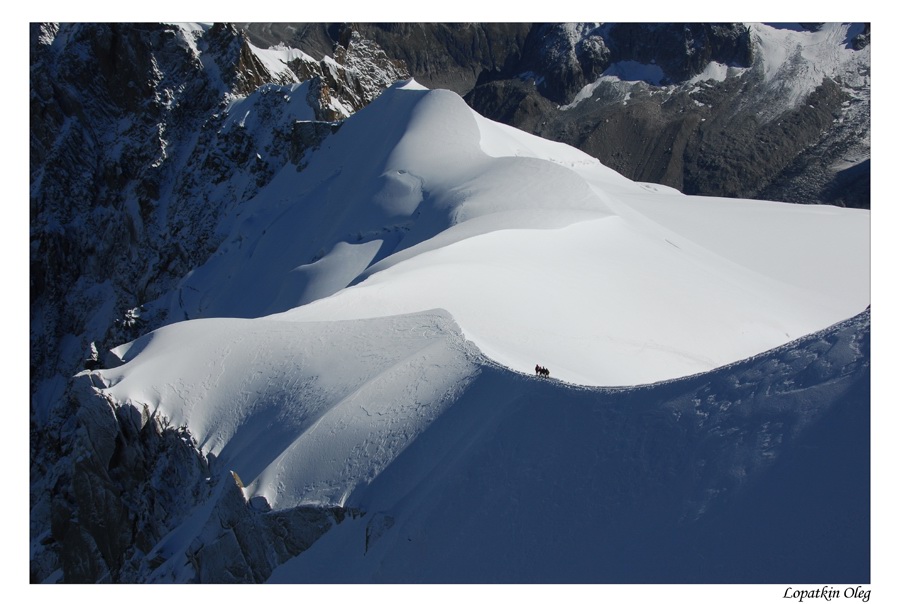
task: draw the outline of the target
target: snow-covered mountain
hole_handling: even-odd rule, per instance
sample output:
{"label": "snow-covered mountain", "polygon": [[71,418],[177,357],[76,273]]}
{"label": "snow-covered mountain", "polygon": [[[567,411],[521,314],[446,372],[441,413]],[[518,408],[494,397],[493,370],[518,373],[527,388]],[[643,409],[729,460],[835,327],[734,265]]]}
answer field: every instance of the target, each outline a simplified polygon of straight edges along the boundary
{"label": "snow-covered mountain", "polygon": [[[326,105],[345,119],[322,115],[324,72],[340,64],[365,93],[397,75],[351,62],[352,47],[384,60],[376,45],[356,35],[333,60],[314,61],[296,49],[259,50],[228,26],[177,26],[116,29],[110,26],[35,27],[32,93],[36,124],[62,124],[33,132],[32,261],[42,267],[32,291],[32,580],[170,582],[868,582],[869,382],[869,211],[684,195],[661,185],[632,182],[583,152],[482,118],[455,93],[404,80],[354,106],[351,95]],[[120,50],[131,35],[147,53],[140,62],[156,78],[135,98],[102,80],[95,94],[75,95],[62,64],[94,65],[98,31],[110,34]],[[56,187],[96,161],[112,180],[86,178],[81,207],[54,202]],[[71,380],[62,371],[93,339],[102,352]],[[160,154],[135,157],[146,126]],[[825,473],[845,490],[821,498]],[[85,267],[65,269],[73,248],[85,257]],[[118,240],[89,233],[117,223]],[[65,150],[92,140],[87,158]],[[534,376],[535,363],[549,367],[551,379]],[[157,111],[140,126],[129,115]],[[318,74],[302,83],[299,65]]]}
{"label": "snow-covered mountain", "polygon": [[862,23],[693,23],[419,24],[306,24],[245,24],[250,36],[264,46],[280,39],[316,54],[326,51],[337,34],[350,28],[375,41],[390,55],[405,62],[414,78],[432,88],[449,88],[463,95],[476,111],[492,119],[580,148],[631,179],[669,185],[684,193],[869,207],[870,26]]}
{"label": "snow-covered mountain", "polygon": [[522,372],[540,360],[564,380],[587,385],[633,385],[701,372],[762,352],[861,312],[868,303],[868,212],[828,207],[799,208],[793,205],[690,197],[656,186],[633,183],[579,151],[482,119],[451,91],[427,91],[409,82],[390,89],[327,140],[302,172],[288,165],[252,200],[221,225],[229,232],[211,260],[191,272],[164,302],[147,304],[147,310],[179,318],[254,317],[283,312],[292,320],[340,320],[387,316],[444,307],[453,315],[469,338],[494,359]]}

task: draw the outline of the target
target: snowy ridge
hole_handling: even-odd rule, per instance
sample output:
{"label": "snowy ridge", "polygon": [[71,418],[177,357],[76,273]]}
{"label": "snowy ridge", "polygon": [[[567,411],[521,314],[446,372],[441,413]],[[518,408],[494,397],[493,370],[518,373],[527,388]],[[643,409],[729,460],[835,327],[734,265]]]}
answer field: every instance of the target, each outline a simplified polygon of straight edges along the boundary
{"label": "snowy ridge", "polygon": [[[848,517],[862,523],[868,506],[853,494],[831,490],[827,505],[820,500],[822,471],[862,490],[867,486],[868,314],[863,315],[792,345],[702,376],[634,389],[576,389],[532,377],[513,377],[506,369],[485,367],[463,396],[380,476],[351,500],[369,513],[335,528],[304,554],[276,569],[270,581],[368,582],[498,582],[708,582],[798,581],[827,576],[866,576],[868,537],[865,529],[839,545],[823,542],[806,531],[811,522],[841,522]],[[754,544],[754,532],[765,542],[775,534],[803,545],[787,559],[766,554],[768,547]]]}
{"label": "snowy ridge", "polygon": [[[277,582],[492,582],[818,581],[832,573],[857,578],[867,573],[868,531],[861,530],[839,546],[809,538],[808,522],[835,522],[841,517],[861,518],[867,465],[868,312],[773,351],[703,375],[637,388],[586,388],[515,373],[484,358],[464,339],[446,313],[432,313],[349,322],[276,324],[266,320],[200,320],[164,329],[117,351],[128,364],[93,374],[111,385],[101,391],[119,405],[136,395],[191,427],[191,433],[219,473],[237,472],[246,487],[240,491],[258,515],[306,504],[339,504],[364,514],[333,527],[307,551],[276,569],[270,580]],[[183,550],[211,510],[208,504],[162,541],[156,554],[169,561],[154,572],[155,580],[183,579]],[[787,566],[746,546],[745,538],[720,541],[722,523],[751,535],[803,536],[801,552]],[[820,498],[821,467],[847,488]],[[777,491],[777,514],[765,502]],[[714,566],[697,563],[718,551]]]}
{"label": "snowy ridge", "polygon": [[859,312],[868,304],[868,211],[738,200],[690,197],[633,183],[578,150],[530,136],[476,116],[455,93],[397,85],[346,123],[311,157],[308,169],[283,168],[261,192],[220,228],[231,231],[212,259],[186,277],[171,298],[158,301],[172,317],[261,316],[279,312],[283,321],[333,321],[414,313],[436,308],[448,310],[468,338],[490,357],[521,372],[540,361],[566,381],[595,385],[642,384],[705,371],[769,349]]}
{"label": "snowy ridge", "polygon": [[[262,495],[277,509],[305,504],[343,505],[356,486],[373,478],[456,398],[476,369],[472,361],[480,355],[464,339],[446,313],[436,312],[380,319],[318,323],[288,323],[265,320],[207,319],[169,326],[113,351],[128,364],[101,372],[105,392],[121,403],[146,404],[178,425],[187,425],[202,451],[217,458],[247,481],[249,496]],[[184,337],[196,344],[184,347]]]}
{"label": "snowy ridge", "polygon": [[[701,198],[631,182],[575,149],[532,137],[476,116],[457,95],[406,83],[394,86],[324,141],[305,169],[283,168],[257,196],[222,223],[229,232],[214,258],[185,277],[178,291],[148,307],[193,319],[167,326],[113,351],[123,364],[91,373],[96,393],[116,406],[130,406],[184,427],[221,482],[216,495],[150,553],[164,560],[152,580],[188,580],[180,563],[210,543],[228,552],[234,538],[220,532],[220,514],[287,514],[299,509],[350,510],[357,515],[328,530],[299,558],[268,560],[268,571],[228,571],[230,576],[268,577],[275,581],[549,581],[677,580],[651,555],[635,551],[617,559],[633,534],[647,535],[644,514],[654,518],[661,553],[701,537],[700,553],[717,548],[712,510],[737,510],[783,456],[811,463],[792,448],[794,440],[823,430],[818,419],[867,404],[868,313],[797,342],[785,344],[860,312],[868,303],[868,211],[754,201]],[[559,526],[555,519],[581,500],[593,501],[580,520]],[[219,577],[215,550],[210,548],[200,576]],[[551,368],[551,381],[530,375],[535,361]],[[732,550],[722,577],[755,577],[735,570]],[[530,517],[534,536],[513,537]],[[623,560],[652,565],[637,575]],[[829,513],[857,505],[856,499],[827,508]],[[632,480],[629,474],[660,476],[659,481]],[[251,102],[243,123],[254,124]],[[865,542],[849,548],[857,558]],[[595,545],[601,533],[611,545]]]}
{"label": "snowy ridge", "polygon": [[[406,68],[348,28],[321,62],[283,46],[260,50],[230,25],[33,24],[32,37],[32,218],[31,581],[40,582],[574,581],[579,582],[868,582],[869,314],[869,218],[867,211],[682,195],[670,187],[630,181],[580,151],[481,118],[455,94],[401,81],[359,112]],[[782,28],[771,36],[773,83],[791,75],[809,40],[842,40],[834,28],[810,32]],[[869,84],[861,62],[854,81],[827,82],[825,120],[840,114],[858,128],[860,157],[867,148],[867,102],[846,99],[840,85]],[[721,99],[696,82],[708,76],[734,88],[763,79],[758,66],[729,82],[732,68],[711,63],[681,91],[682,107]],[[561,29],[559,53],[572,46],[599,66],[606,49],[589,26]],[[636,54],[642,63],[618,65],[620,76],[646,69],[651,58]],[[803,71],[782,93],[816,79]],[[702,67],[655,61],[690,75]],[[856,160],[836,150],[822,165]],[[535,362],[550,368],[550,379],[534,376]],[[729,29],[747,49],[747,30]],[[847,43],[865,50],[867,32]],[[593,68],[572,89],[601,75]],[[634,100],[660,91],[634,89]]]}

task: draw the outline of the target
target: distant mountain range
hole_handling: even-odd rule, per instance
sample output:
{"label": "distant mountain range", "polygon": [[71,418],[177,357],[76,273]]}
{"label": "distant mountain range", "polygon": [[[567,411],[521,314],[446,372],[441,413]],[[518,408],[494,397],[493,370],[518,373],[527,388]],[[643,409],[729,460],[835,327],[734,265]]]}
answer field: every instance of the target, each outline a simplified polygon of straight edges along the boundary
{"label": "distant mountain range", "polygon": [[668,185],[689,194],[769,199],[797,203],[827,203],[852,207],[869,207],[870,81],[870,24],[834,23],[520,24],[267,24],[244,24],[251,39],[262,47],[280,41],[323,57],[352,32],[379,45],[389,56],[404,62],[410,74],[427,87],[454,89],[481,115],[577,147],[631,179]]}

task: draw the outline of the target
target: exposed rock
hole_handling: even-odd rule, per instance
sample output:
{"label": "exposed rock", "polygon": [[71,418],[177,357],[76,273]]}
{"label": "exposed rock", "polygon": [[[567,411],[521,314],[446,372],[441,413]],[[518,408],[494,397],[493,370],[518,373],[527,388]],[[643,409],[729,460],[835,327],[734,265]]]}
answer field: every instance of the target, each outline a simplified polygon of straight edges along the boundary
{"label": "exposed rock", "polygon": [[[317,117],[330,122],[344,118],[373,100],[383,88],[409,74],[370,42],[349,31],[345,45],[334,49],[344,63],[328,58],[316,63],[298,59],[283,71],[272,74],[254,54],[245,35],[231,24],[216,24],[204,32],[160,24],[33,24],[31,58],[31,206],[32,388],[54,375],[70,376],[85,366],[81,351],[94,340],[102,351],[165,323],[168,317],[149,314],[137,320],[126,313],[172,288],[171,284],[212,253],[218,243],[214,217],[254,195],[287,163],[301,159],[283,84],[297,81],[297,73],[309,79],[310,105]],[[260,127],[251,130],[226,118],[225,106],[240,95],[253,96]],[[63,349],[55,344],[63,334],[76,335],[82,344]],[[240,186],[216,187],[238,173],[248,175]],[[304,145],[315,147],[331,126],[318,129]]]}
{"label": "exposed rock", "polygon": [[[690,194],[769,199],[807,203],[832,203],[868,208],[868,100],[867,83],[826,80],[803,102],[790,106],[762,85],[762,75],[749,68],[739,77],[676,86],[678,81],[700,72],[712,61],[733,66],[753,66],[753,49],[746,27],[723,25],[671,27],[627,24],[602,26],[566,36],[565,31],[548,26],[528,40],[546,41],[525,53],[522,76],[481,81],[465,98],[470,105],[485,116],[554,140],[574,145],[633,180],[662,183]],[[562,108],[547,100],[564,102],[608,65],[624,60],[657,65],[666,77],[657,84],[638,81],[620,85],[610,82],[599,83],[588,100]],[[847,174],[830,166],[846,163],[847,155],[860,167]],[[580,50],[586,41],[599,39],[591,56]]]}
{"label": "exposed rock", "polygon": [[753,51],[749,28],[743,24],[726,23],[644,24],[631,23],[610,25],[608,36],[612,61],[636,61],[640,63],[658,64],[666,75],[668,82],[681,82],[703,72],[711,61],[734,67],[751,67]]}
{"label": "exposed rock", "polygon": [[852,48],[856,50],[861,50],[865,48],[870,44],[871,28],[870,23],[865,23],[861,32],[857,34],[852,38],[850,43]]}
{"label": "exposed rock", "polygon": [[370,40],[383,49],[387,56],[402,61],[410,74],[426,87],[450,89],[462,95],[472,89],[482,72],[502,71],[519,60],[525,39],[532,26],[526,23],[364,23],[342,24],[310,23],[249,23],[244,25],[250,37],[264,47],[284,42],[317,56],[329,55],[349,31],[357,32],[362,39]]}
{"label": "exposed rock", "polygon": [[329,135],[337,131],[340,127],[340,122],[316,122],[299,121],[294,122],[290,140],[290,161],[294,164],[298,166],[298,169],[303,167],[302,158],[307,151],[317,149],[325,138]]}
{"label": "exposed rock", "polygon": [[599,78],[612,64],[625,61],[657,65],[662,71],[664,83],[681,82],[703,71],[711,61],[744,67],[749,66],[752,54],[749,32],[746,26],[735,24],[625,24],[559,24],[534,26],[523,48],[523,59],[514,68],[517,73],[505,73],[505,77],[531,73],[541,95],[556,103],[563,104],[570,102],[583,87]]}
{"label": "exposed rock", "polygon": [[[303,156],[339,127],[339,123],[300,122],[288,108],[298,73],[327,88],[308,108],[292,106],[303,115],[337,109],[330,117],[340,120],[375,98],[382,88],[407,75],[400,63],[388,59],[374,44],[349,32],[339,53],[343,62],[298,60],[275,73],[257,56],[245,35],[231,24],[196,29],[164,24],[35,24],[31,25],[30,157],[31,261],[31,580],[77,582],[145,580],[152,572],[178,572],[187,561],[170,562],[170,553],[154,550],[162,536],[201,501],[211,498],[216,482],[207,462],[186,432],[138,403],[115,408],[94,391],[90,372],[76,373],[122,362],[105,351],[171,321],[182,319],[140,305],[171,291],[179,278],[207,259],[219,244],[218,217],[254,196],[282,168],[293,163],[302,168]],[[317,529],[293,526],[290,514],[273,514],[267,521],[290,545],[271,546],[286,553],[313,541]],[[227,106],[244,99],[259,122],[253,129],[228,116]],[[312,510],[297,520],[317,527],[324,516]]]}
{"label": "exposed rock", "polygon": [[262,63],[250,50],[248,37],[231,23],[217,23],[211,27],[208,33],[203,39],[207,44],[207,49],[215,59],[216,63],[221,71],[223,83],[236,94],[245,95],[251,93],[264,84],[273,82],[281,84],[291,83],[289,80],[280,79],[268,71]]}
{"label": "exposed rock", "polygon": [[[868,121],[867,83],[826,81],[808,102],[794,106],[762,92],[762,80],[747,74],[721,82],[713,80],[683,90],[691,78],[703,72],[712,62],[750,71],[758,54],[749,25],[728,23],[520,24],[406,24],[247,24],[249,35],[263,44],[284,39],[315,54],[333,48],[349,28],[374,41],[391,57],[402,59],[416,79],[427,86],[449,88],[463,95],[471,106],[485,116],[553,140],[577,146],[630,178],[665,184],[689,193],[764,198],[803,203],[835,203],[868,208],[867,133],[857,136],[859,120]],[[575,109],[560,109],[612,66],[632,62],[657,75],[650,81],[617,88],[603,85]],[[847,47],[862,50],[870,44],[869,24],[855,24],[848,33]],[[837,98],[832,83],[852,97],[862,97],[865,107],[854,105],[834,123]],[[830,165],[844,163],[835,158],[838,148],[851,149],[856,169],[849,175]],[[823,23],[785,24],[789,30],[821,31]],[[734,124],[734,132],[719,137],[715,124]],[[862,138],[866,144],[854,144],[851,137]],[[779,132],[778,122],[791,125]],[[715,171],[703,174],[704,166]]]}
{"label": "exposed rock", "polygon": [[334,51],[334,61],[343,67],[343,73],[338,72],[343,81],[334,80],[333,84],[337,91],[354,102],[353,110],[358,110],[372,101],[387,87],[396,81],[410,77],[404,61],[390,59],[384,51],[375,43],[362,37],[358,31],[347,29]]}
{"label": "exposed rock", "polygon": [[32,545],[32,582],[45,581],[58,567],[63,571],[60,580],[65,582],[134,581],[136,567],[157,541],[198,502],[209,496],[209,468],[186,432],[168,428],[147,413],[130,406],[114,407],[92,387],[92,374],[83,371],[74,381],[73,396],[59,413],[72,418],[62,425],[58,434],[45,435],[32,455],[32,469],[41,468],[32,475],[32,532],[43,526],[49,527],[49,534]]}
{"label": "exposed rock", "polygon": [[817,142],[839,114],[841,104],[845,99],[840,87],[827,79],[809,98],[805,104],[786,112],[776,121],[763,122],[752,115],[733,113],[712,117],[699,126],[697,136],[693,137],[684,154],[685,172],[690,175],[682,189],[690,194],[707,194],[735,197],[746,191],[749,197],[756,197],[767,186],[774,182],[780,173],[804,150]]}
{"label": "exposed rock", "polygon": [[277,566],[308,549],[317,539],[345,517],[344,511],[339,508],[300,507],[278,512],[270,511],[264,501],[247,502],[240,479],[232,472],[233,480],[227,481],[213,511],[198,536],[187,549],[187,556],[195,571],[197,580],[202,583],[263,583]]}
{"label": "exposed rock", "polygon": [[[60,582],[72,583],[145,581],[156,573],[181,572],[178,580],[204,582],[264,582],[276,566],[306,550],[323,534],[348,516],[359,517],[362,512],[337,508],[301,507],[273,512],[264,499],[245,500],[242,481],[235,472],[217,485],[216,472],[185,429],[169,427],[166,418],[150,414],[145,406],[125,405],[115,408],[91,386],[92,375],[84,371],[75,381],[77,395],[69,402],[75,418],[55,444],[65,452],[42,477],[33,477],[32,524],[49,527],[49,534],[32,544],[32,582],[42,582],[61,567]],[[212,497],[216,501],[201,531],[186,550],[170,559],[157,548],[162,538]],[[49,447],[44,446],[35,461],[48,460]],[[192,576],[182,574],[187,564],[194,570]]]}

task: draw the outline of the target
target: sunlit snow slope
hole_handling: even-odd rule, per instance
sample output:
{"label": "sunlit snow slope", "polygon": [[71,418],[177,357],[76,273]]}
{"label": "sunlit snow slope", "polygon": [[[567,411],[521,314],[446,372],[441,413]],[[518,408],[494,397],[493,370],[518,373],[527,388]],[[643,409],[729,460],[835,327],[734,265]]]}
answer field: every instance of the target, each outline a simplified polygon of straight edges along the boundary
{"label": "sunlit snow slope", "polygon": [[[627,389],[591,389],[521,374],[490,363],[462,336],[447,313],[437,311],[412,315],[327,323],[228,319],[195,320],[159,330],[120,350],[127,364],[92,375],[109,400],[159,412],[178,426],[188,425],[199,446],[212,460],[216,494],[171,530],[146,556],[158,562],[147,570],[148,582],[195,581],[194,568],[220,582],[247,575],[208,569],[269,568],[274,582],[662,582],[869,583],[869,313],[740,363],[681,380]],[[235,512],[216,512],[232,483],[229,470],[242,477],[242,514],[255,519],[299,506],[340,506],[363,513],[336,525],[298,557],[271,560],[267,540],[285,537],[244,530],[240,547],[234,545]]]}
{"label": "sunlit snow slope", "polygon": [[226,237],[215,257],[188,276],[166,305],[171,319],[207,317],[255,317],[283,312],[282,321],[329,321],[389,316],[438,308],[448,311],[471,341],[492,359],[519,371],[530,371],[537,362],[549,367],[554,377],[588,386],[641,384],[701,372],[762,352],[862,311],[868,303],[868,211],[727,199],[687,197],[667,189],[631,182],[580,151],[480,118],[454,92],[425,90],[412,82],[394,87],[350,120],[316,152],[302,172],[288,165],[258,197],[222,222]]}
{"label": "sunlit snow slope", "polygon": [[[214,258],[185,277],[178,291],[158,302],[175,322],[113,351],[124,363],[90,374],[98,392],[114,403],[145,407],[188,429],[218,476],[233,469],[245,484],[241,492],[261,514],[301,505],[338,506],[366,512],[362,520],[347,521],[271,575],[275,581],[514,581],[775,580],[773,572],[786,568],[783,580],[824,581],[822,556],[840,561],[815,541],[797,556],[744,568],[742,548],[720,538],[721,524],[745,526],[748,540],[771,523],[772,515],[746,516],[782,484],[772,465],[786,452],[787,475],[816,475],[833,427],[856,413],[853,448],[840,452],[863,489],[867,480],[867,314],[849,325],[733,367],[723,367],[859,314],[868,304],[868,212],[743,200],[697,198],[629,181],[579,152],[480,118],[455,94],[406,84],[392,88],[329,137],[301,170],[290,164],[236,215],[223,217],[224,241]],[[178,526],[147,556],[166,561],[147,577],[155,581],[194,580],[185,547],[212,552],[221,528],[210,502]],[[846,548],[858,562],[847,582],[867,578],[867,523]],[[596,390],[582,386],[646,384],[710,370],[711,374],[645,388]],[[705,516],[740,488],[749,493],[722,516]],[[866,503],[854,496],[823,510],[828,519]],[[715,573],[693,566],[724,551],[729,557]],[[815,459],[802,452],[808,427],[815,426]],[[537,362],[550,368],[553,381],[530,376]],[[810,510],[800,493],[784,510]],[[633,550],[636,535],[654,548]]]}

